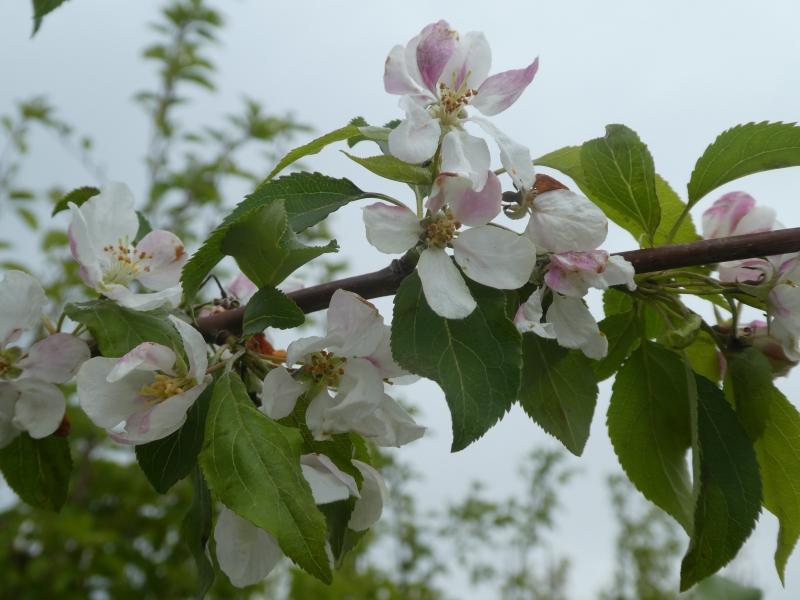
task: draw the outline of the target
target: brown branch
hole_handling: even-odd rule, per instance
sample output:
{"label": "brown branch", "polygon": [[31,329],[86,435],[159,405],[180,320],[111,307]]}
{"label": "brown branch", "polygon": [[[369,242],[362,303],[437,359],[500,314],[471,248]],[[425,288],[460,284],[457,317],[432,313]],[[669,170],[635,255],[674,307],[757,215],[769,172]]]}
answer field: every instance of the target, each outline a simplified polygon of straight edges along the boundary
{"label": "brown branch", "polygon": [[[694,266],[713,264],[726,261],[777,255],[800,251],[800,227],[778,231],[745,235],[622,252],[618,254],[632,263],[637,274]],[[395,293],[403,279],[414,270],[414,261],[405,257],[394,261],[389,266],[374,272],[329,282],[295,291],[288,294],[306,314],[327,308],[331,297],[336,290],[344,289],[357,293],[367,299],[391,295]],[[240,334],[244,311],[242,307],[197,320],[198,326],[207,340],[221,342],[229,336]]]}

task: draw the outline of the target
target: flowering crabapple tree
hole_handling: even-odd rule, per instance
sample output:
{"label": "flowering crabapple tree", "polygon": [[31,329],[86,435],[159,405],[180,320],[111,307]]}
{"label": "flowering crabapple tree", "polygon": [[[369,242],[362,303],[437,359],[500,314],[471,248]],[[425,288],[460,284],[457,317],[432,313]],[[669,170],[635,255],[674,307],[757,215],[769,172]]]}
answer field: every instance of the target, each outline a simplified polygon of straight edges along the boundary
{"label": "flowering crabapple tree", "polygon": [[[721,185],[751,173],[800,165],[800,127],[782,123],[751,123],[726,130],[699,157],[684,201],[656,172],[647,146],[627,126],[609,125],[604,136],[532,159],[529,149],[497,128],[489,119],[516,104],[539,70],[538,58],[521,68],[492,73],[489,43],[479,31],[461,35],[441,20],[388,52],[383,88],[398,97],[403,118],[375,127],[361,117],[290,152],[191,254],[176,235],[151,228],[125,183],[79,188],[65,196],[54,211],[70,211],[69,245],[84,282],[98,298],[43,315],[48,302],[40,285],[23,271],[5,271],[0,286],[0,469],[20,498],[36,507],[58,510],[66,501],[71,463],[63,386],[74,377],[79,405],[93,423],[119,444],[133,445],[143,474],[160,493],[189,476],[195,493],[182,530],[196,561],[201,596],[220,569],[236,587],[260,582],[285,557],[326,583],[333,579],[335,567],[379,518],[390,494],[371,456],[372,447],[404,447],[426,433],[397,400],[396,386],[424,377],[440,384],[452,415],[453,452],[478,441],[517,402],[536,424],[578,456],[586,445],[601,380],[615,377],[606,425],[621,467],[639,491],[681,525],[689,541],[681,566],[681,589],[688,589],[732,560],[754,528],[763,506],[781,522],[774,562],[780,578],[800,532],[800,413],[772,383],[800,361],[800,231],[780,226],[773,211],[743,192],[728,193],[704,207],[700,237],[689,212]],[[364,234],[376,251],[399,257],[381,271],[300,288],[291,276],[298,268],[339,249],[337,244],[306,246],[297,235],[346,205],[363,201]],[[375,175],[408,185],[407,199],[363,190],[351,181],[311,172],[282,173],[300,159],[345,142],[348,157]],[[293,330],[318,310],[328,310],[324,336],[296,337],[285,350],[272,346],[268,329]],[[218,298],[207,302],[202,289],[224,257],[233,257],[241,272]],[[609,219],[631,233],[642,248],[612,255],[603,249]],[[599,322],[584,300],[590,289],[602,290],[605,317]],[[394,294],[391,327],[368,300]],[[574,186],[536,172],[535,164],[563,173]],[[702,315],[686,305],[685,295],[709,303]],[[33,340],[41,322],[47,335]]]}

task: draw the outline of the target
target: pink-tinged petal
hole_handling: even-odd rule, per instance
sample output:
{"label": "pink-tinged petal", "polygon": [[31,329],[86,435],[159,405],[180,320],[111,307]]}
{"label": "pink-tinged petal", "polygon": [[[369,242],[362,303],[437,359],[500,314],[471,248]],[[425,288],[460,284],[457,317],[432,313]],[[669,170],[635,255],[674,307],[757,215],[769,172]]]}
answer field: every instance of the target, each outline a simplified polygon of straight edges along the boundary
{"label": "pink-tinged petal", "polygon": [[401,405],[385,393],[381,402],[375,411],[359,420],[354,430],[380,447],[401,447],[423,436],[426,428],[417,424],[411,416],[405,411]]}
{"label": "pink-tinged petal", "polygon": [[180,428],[186,420],[186,413],[211,381],[210,375],[199,384],[180,394],[175,395],[153,405],[148,406],[143,404],[139,411],[127,417],[123,431],[113,435],[117,441],[130,444],[145,444],[169,436]]}
{"label": "pink-tinged petal", "polygon": [[408,42],[404,50],[404,64],[410,78],[423,92],[427,96],[433,96],[436,94],[426,89],[417,62],[417,48],[424,38],[437,28],[449,28],[448,22],[441,20],[440,21],[428,24],[422,29],[420,33]]}
{"label": "pink-tinged petal", "polygon": [[605,269],[602,274],[602,278],[606,286],[611,286],[624,285],[631,291],[636,290],[636,284],[634,278],[635,274],[635,270],[632,264],[621,256],[612,255],[608,259]]}
{"label": "pink-tinged petal", "polygon": [[446,22],[440,21],[421,38],[416,49],[416,61],[423,83],[435,95],[438,90],[438,83],[444,69],[459,43],[458,34],[450,28]]}
{"label": "pink-tinged petal", "polygon": [[755,258],[736,261],[730,261],[718,264],[719,279],[722,283],[757,283],[771,279],[776,274],[774,266],[767,259]]}
{"label": "pink-tinged petal", "polygon": [[136,293],[124,286],[117,284],[105,285],[102,293],[122,306],[133,310],[142,311],[148,311],[165,306],[171,308],[177,307],[180,303],[182,292],[181,285],[156,292],[144,293]]}
{"label": "pink-tinged petal", "polygon": [[333,295],[329,304],[327,328],[328,338],[341,340],[337,343],[329,345],[329,349],[338,356],[345,357],[366,357],[376,350],[386,334],[386,326],[381,315],[373,305],[357,294],[339,288]]}
{"label": "pink-tinged petal", "polygon": [[417,216],[408,208],[381,203],[376,203],[363,208],[363,218],[368,242],[383,253],[392,254],[405,252],[415,246],[419,240],[422,230]]}
{"label": "pink-tinged petal", "polygon": [[146,255],[143,259],[137,279],[148,289],[159,291],[175,287],[180,283],[181,270],[189,258],[180,239],[172,233],[162,230],[154,230],[147,234],[136,247],[136,251],[139,256]]}
{"label": "pink-tinged petal", "polygon": [[463,85],[468,89],[477,89],[485,80],[491,67],[491,49],[483,33],[479,32],[468,32],[461,39],[447,64],[442,71],[439,81],[452,89],[460,89]]}
{"label": "pink-tinged petal", "polygon": [[547,312],[547,321],[552,324],[558,344],[567,348],[579,349],[588,357],[598,360],[607,354],[607,340],[601,332],[594,318],[585,303],[579,298],[570,298],[554,294],[552,303]]}
{"label": "pink-tinged petal", "polygon": [[384,88],[387,93],[401,95],[417,95],[423,93],[422,89],[410,76],[406,65],[405,56],[405,48],[400,45],[396,45],[391,50],[385,61],[384,78]]}
{"label": "pink-tinged petal", "polygon": [[23,370],[21,378],[31,378],[53,383],[65,383],[74,376],[81,364],[90,358],[90,352],[86,343],[77,337],[66,333],[56,333],[41,340],[32,345],[25,357],[18,361],[16,366]]}
{"label": "pink-tinged petal", "polygon": [[188,374],[196,380],[199,381],[205,377],[208,366],[208,349],[205,341],[201,333],[191,325],[170,314],[169,319],[180,335],[189,364]]}
{"label": "pink-tinged petal", "polygon": [[176,361],[176,356],[173,350],[163,345],[151,342],[144,342],[134,348],[118,360],[106,379],[110,383],[118,382],[134,371],[161,371],[170,375],[174,375],[173,367]]}
{"label": "pink-tinged petal", "polygon": [[34,379],[17,379],[12,383],[19,395],[16,403],[13,424],[18,429],[26,431],[32,438],[39,439],[47,436],[56,431],[61,423],[65,413],[66,401],[62,391],[54,384]]}
{"label": "pink-tinged petal", "polygon": [[607,234],[608,222],[603,212],[587,198],[566,190],[553,190],[537,196],[533,205],[531,218],[527,227],[527,232],[538,249],[559,253],[574,251],[588,251],[593,250],[602,244]]}
{"label": "pink-tinged petal", "polygon": [[388,491],[381,474],[370,465],[358,460],[352,460],[353,465],[361,472],[363,479],[360,497],[356,503],[348,524],[348,528],[358,531],[363,531],[369,528],[379,520],[384,506],[388,501]]}
{"label": "pink-tinged petal", "polygon": [[772,231],[776,223],[776,213],[771,207],[761,206],[757,206],[741,218],[733,231],[731,235],[742,235]]}
{"label": "pink-tinged petal", "polygon": [[0,450],[8,445],[19,435],[20,431],[13,423],[15,409],[16,403],[19,393],[11,382],[0,381]]}
{"label": "pink-tinged petal", "polygon": [[292,413],[298,399],[306,390],[309,386],[294,379],[285,368],[279,367],[270,371],[266,376],[262,384],[261,401],[260,411],[272,419],[283,419]]}
{"label": "pink-tinged petal", "polygon": [[[230,284],[227,289],[228,294],[239,300],[241,304],[246,304],[258,290],[258,287],[243,273],[239,273]],[[285,292],[288,290],[282,290]]]}
{"label": "pink-tinged petal", "polygon": [[311,453],[300,456],[301,469],[304,477],[310,486],[316,504],[320,505],[346,499],[351,496],[359,497],[358,487],[353,477],[339,469],[327,455]]}
{"label": "pink-tinged petal", "polygon": [[486,79],[480,87],[476,96],[471,100],[470,105],[475,107],[483,114],[487,116],[495,115],[505,110],[515,102],[532,81],[538,70],[539,62],[537,57],[527,68],[507,71],[495,74]]}
{"label": "pink-tinged petal", "polygon": [[115,427],[126,420],[128,416],[142,409],[142,401],[139,397],[140,388],[153,383],[154,375],[150,372],[136,370],[120,381],[109,383],[107,377],[119,360],[115,358],[96,357],[84,362],[77,374],[77,390],[81,407],[95,425],[108,429]]}
{"label": "pink-tinged petal", "polygon": [[[394,359],[392,354],[390,342],[390,335],[391,331],[388,326],[384,326],[384,335],[377,348],[365,358],[371,362],[379,371],[382,379],[393,379],[398,378],[403,379],[409,375]],[[402,383],[395,380],[393,383]]]}
{"label": "pink-tinged petal", "polygon": [[424,107],[408,96],[403,96],[400,101],[400,106],[406,111],[406,117],[389,135],[388,142],[391,155],[405,162],[416,164],[424,162],[433,157],[438,146],[441,133],[441,128],[439,120],[432,117]]}
{"label": "pink-tinged petal", "polygon": [[16,340],[23,331],[33,328],[38,324],[42,316],[46,299],[43,289],[37,280],[22,271],[10,270],[2,274],[0,282],[0,349]]}
{"label": "pink-tinged petal", "polygon": [[440,316],[449,319],[462,319],[470,315],[477,306],[461,274],[445,251],[441,249],[430,248],[423,251],[420,256],[417,268],[426,300],[431,309]]}
{"label": "pink-tinged petal", "polygon": [[528,238],[498,227],[487,225],[463,231],[452,243],[455,261],[467,277],[484,285],[499,289],[517,289],[528,283],[536,262],[536,254],[535,247]]}
{"label": "pink-tinged petal", "polygon": [[452,130],[446,134],[442,142],[441,165],[440,171],[469,179],[473,190],[482,190],[486,184],[490,166],[490,155],[488,147],[485,141],[462,130]]}
{"label": "pink-tinged petal", "polygon": [[542,299],[545,288],[537,288],[529,297],[525,302],[521,304],[516,313],[514,319],[514,323],[517,329],[521,333],[533,333],[541,337],[551,339],[555,338],[555,332],[551,323],[541,323],[543,315]]}
{"label": "pink-tinged petal", "polygon": [[707,239],[731,236],[740,221],[754,208],[756,203],[753,197],[743,192],[732,192],[722,196],[708,209],[702,215],[703,236]]}
{"label": "pink-tinged petal", "polygon": [[449,205],[456,220],[462,224],[469,226],[478,226],[486,224],[499,214],[501,208],[502,192],[500,181],[492,171],[488,171],[485,186],[479,191],[473,191],[471,183],[468,179],[444,173],[438,176],[434,184],[428,208],[439,207],[445,204]]}
{"label": "pink-tinged petal", "polygon": [[494,139],[499,149],[501,163],[511,178],[516,188],[523,191],[532,189],[535,183],[535,171],[529,148],[514,141],[488,120],[480,117],[471,117],[469,121],[475,123]]}
{"label": "pink-tinged petal", "polygon": [[214,531],[215,551],[220,568],[227,576],[234,586],[241,588],[255,584],[267,577],[284,555],[274,537],[241,517],[224,506],[218,515]]}

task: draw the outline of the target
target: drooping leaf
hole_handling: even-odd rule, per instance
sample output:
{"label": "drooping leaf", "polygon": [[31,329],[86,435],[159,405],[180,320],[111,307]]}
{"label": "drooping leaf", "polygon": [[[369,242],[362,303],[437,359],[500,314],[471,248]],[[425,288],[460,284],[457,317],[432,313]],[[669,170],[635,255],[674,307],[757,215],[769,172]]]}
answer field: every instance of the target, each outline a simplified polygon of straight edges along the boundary
{"label": "drooping leaf", "polygon": [[205,423],[213,387],[210,384],[198,398],[188,411],[186,420],[179,430],[164,438],[145,444],[137,445],[135,450],[138,464],[155,490],[160,493],[165,493],[176,483],[188,475],[197,463],[197,457],[203,445]]}
{"label": "drooping leaf", "polygon": [[633,309],[622,313],[611,314],[599,323],[600,330],[606,337],[608,341],[608,354],[600,360],[589,362],[598,381],[602,381],[612,376],[620,367],[628,357],[638,346],[644,334],[644,327]]}
{"label": "drooping leaf", "polygon": [[221,249],[221,244],[229,228],[254,209],[267,205],[278,199],[283,200],[290,227],[295,232],[299,232],[320,222],[331,213],[352,201],[364,197],[364,192],[347,179],[336,179],[317,173],[303,173],[293,174],[263,183],[233,210],[213,232],[187,263],[182,274],[182,281],[184,293],[188,299],[193,297],[208,274],[224,256]]}
{"label": "drooping leaf", "polygon": [[53,435],[40,439],[33,439],[26,432],[22,432],[8,445],[0,450],[0,470],[9,486],[24,502],[34,507],[58,512],[66,501],[72,464],[67,438]]}
{"label": "drooping leaf", "polygon": [[398,181],[414,185],[431,185],[433,181],[431,169],[407,163],[389,155],[380,155],[366,158],[353,155],[346,152],[342,152],[349,158],[373,173],[390,180]]}
{"label": "drooping leaf", "polygon": [[553,340],[544,339],[532,334],[525,334],[522,341],[523,355],[523,367],[519,398],[520,403],[525,412],[546,431],[558,439],[573,454],[580,456],[588,439],[598,391],[596,379],[592,371],[592,362],[579,351],[562,348]]}
{"label": "drooping leaf", "polygon": [[690,478],[686,463],[686,454],[691,445],[689,393],[689,380],[682,360],[678,355],[652,342],[643,341],[637,350],[633,352],[618,373],[613,388],[607,419],[609,436],[620,463],[628,477],[644,496],[676,519],[687,531],[691,531],[694,505]]}
{"label": "drooping leaf", "polygon": [[708,193],[728,182],[747,175],[764,171],[800,165],[800,127],[793,123],[771,122],[762,122],[739,125],[727,130],[718,136],[716,140],[708,146],[702,156],[698,159],[688,185],[689,206],[692,206]]}
{"label": "drooping leaf", "polygon": [[46,16],[68,0],[32,0],[33,10],[33,19],[34,21],[32,35],[35,35],[41,26],[44,18]]}
{"label": "drooping leaf", "polygon": [[692,370],[709,380],[717,383],[721,377],[721,358],[716,344],[710,334],[705,331],[699,331],[694,340],[684,351],[690,363]]}
{"label": "drooping leaf", "polygon": [[302,437],[296,429],[285,427],[268,418],[254,406],[242,381],[234,373],[225,373],[215,384],[206,425],[206,435],[200,462],[209,487],[220,501],[241,516],[275,537],[284,553],[305,570],[325,582],[331,582],[331,571],[325,549],[326,537],[325,519],[314,503],[310,488],[302,474],[299,461],[302,450]]}
{"label": "drooping leaf", "polygon": [[753,446],[739,422],[734,411],[718,387],[701,376],[696,376],[696,430],[693,435],[693,446],[695,470],[694,477],[697,498],[694,516],[694,528],[691,534],[689,547],[681,565],[681,591],[685,590],[701,580],[715,573],[735,556],[754,528],[760,511],[762,495],[758,464]]}
{"label": "drooping leaf", "polygon": [[234,257],[241,271],[260,288],[277,285],[301,266],[323,254],[336,251],[338,247],[335,240],[324,246],[306,246],[298,240],[295,233],[289,226],[288,217],[283,200],[278,199],[250,212],[229,228],[220,246],[223,253]]}
{"label": "drooping leaf", "polygon": [[478,306],[469,317],[459,320],[444,319],[432,311],[425,300],[418,275],[414,272],[403,281],[395,297],[391,344],[394,357],[408,371],[436,381],[444,391],[452,415],[453,429],[452,451],[461,450],[487,432],[510,408],[517,397],[522,365],[521,336],[506,315],[504,295],[502,291],[470,283],[470,288]]}
{"label": "drooping leaf", "polygon": [[213,583],[215,576],[215,571],[206,551],[207,544],[212,534],[212,497],[199,466],[195,464],[192,470],[192,477],[193,495],[192,502],[181,524],[181,532],[183,541],[188,548],[194,560],[197,569],[198,599],[202,600],[205,596]]}
{"label": "drooping leaf", "polygon": [[303,324],[305,320],[305,315],[295,302],[288,297],[281,291],[271,286],[265,286],[258,291],[247,304],[244,314],[242,332],[247,335],[263,332],[268,326],[282,329],[297,327]]}
{"label": "drooping leaf", "polygon": [[136,311],[122,307],[109,300],[96,300],[87,302],[67,305],[64,310],[65,314],[73,320],[86,326],[97,343],[103,356],[110,357],[122,356],[139,344],[146,341],[156,342],[169,347],[180,347],[179,335],[167,318],[168,313],[162,309],[150,311]]}
{"label": "drooping leaf", "polygon": [[307,156],[317,154],[327,146],[333,143],[347,139],[360,134],[359,126],[352,124],[348,125],[330,132],[292,150],[284,156],[266,178],[266,181],[272,180],[276,175],[292,164]]}
{"label": "drooping leaf", "polygon": [[751,348],[729,358],[725,388],[749,437],[754,443],[763,485],[764,506],[778,518],[780,527],[774,560],[779,577],[784,581],[786,564],[800,536],[800,413],[772,383],[772,374],[768,360],[758,350]]}
{"label": "drooping leaf", "polygon": [[661,219],[659,200],[656,191],[653,160],[646,146],[632,130],[622,125],[608,125],[605,136],[584,143],[581,152],[581,163],[588,187],[592,193],[590,198],[602,208],[612,220],[632,233],[637,240],[644,238],[652,243]]}
{"label": "drooping leaf", "polygon": [[715,575],[704,580],[698,583],[694,589],[688,595],[685,600],[761,600],[763,596],[759,589],[740,584],[726,577]]}
{"label": "drooping leaf", "polygon": [[68,193],[56,203],[52,211],[51,216],[54,216],[60,212],[68,209],[69,202],[80,206],[92,197],[100,193],[98,188],[90,186],[85,186],[74,189]]}

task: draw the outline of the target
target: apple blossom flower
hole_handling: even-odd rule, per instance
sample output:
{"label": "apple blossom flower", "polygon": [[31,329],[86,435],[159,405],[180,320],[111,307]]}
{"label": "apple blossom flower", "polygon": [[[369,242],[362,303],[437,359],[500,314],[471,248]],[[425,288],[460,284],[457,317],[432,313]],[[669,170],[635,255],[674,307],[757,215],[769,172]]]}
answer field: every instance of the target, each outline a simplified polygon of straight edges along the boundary
{"label": "apple blossom flower", "polygon": [[455,173],[470,180],[474,191],[482,190],[486,182],[486,174],[490,167],[490,155],[485,141],[464,131],[463,124],[470,121],[482,127],[497,143],[501,151],[501,159],[508,159],[523,147],[515,144],[486,120],[468,116],[466,108],[471,105],[484,115],[493,116],[505,110],[515,102],[533,79],[538,69],[538,58],[524,69],[511,70],[488,76],[491,63],[491,51],[485,36],[477,31],[461,36],[442,20],[427,26],[405,46],[397,45],[390,51],[385,63],[384,86],[388,93],[401,95],[400,104],[407,116],[388,136],[389,151],[394,156],[409,163],[421,163],[433,157],[441,141],[441,171]]}
{"label": "apple blossom flower", "polygon": [[769,207],[756,206],[756,200],[745,192],[729,192],[716,200],[712,206],[703,213],[702,217],[703,237],[709,239],[771,231],[775,224],[775,211]]}
{"label": "apple blossom flower", "polygon": [[[326,337],[314,336],[293,341],[287,349],[287,364],[303,363],[295,379],[283,366],[271,370],[263,380],[261,410],[272,419],[281,419],[292,413],[299,397],[309,392],[314,396],[306,411],[306,422],[316,440],[328,439],[331,434],[355,431],[383,446],[401,446],[421,437],[424,431],[396,401],[384,392],[384,379],[396,379],[407,375],[393,359],[389,344],[390,330],[374,306],[356,294],[340,289],[333,294],[329,307]],[[328,388],[335,388],[333,396]]]}
{"label": "apple blossom flower", "polygon": [[[154,230],[143,237],[137,244],[133,243],[139,228],[139,221],[134,206],[134,199],[128,187],[120,183],[111,183],[104,186],[99,194],[91,198],[79,207],[70,202],[72,220],[69,229],[70,248],[74,257],[81,264],[80,275],[87,285],[123,306],[136,310],[150,310],[164,305],[177,306],[181,298],[180,273],[188,258],[181,240],[172,233],[162,230]],[[135,281],[153,292],[136,292],[129,287]]]}
{"label": "apple blossom flower", "polygon": [[42,287],[32,276],[20,271],[7,271],[0,282],[0,303],[4,307],[0,314],[0,449],[12,442],[20,432],[25,431],[33,438],[42,438],[56,432],[65,414],[66,403],[64,395],[56,384],[66,383],[74,375],[81,363],[89,358],[90,352],[85,342],[70,334],[56,333],[36,342],[26,351],[13,345],[25,331],[32,329],[40,321],[46,300]]}
{"label": "apple blossom flower", "polygon": [[[267,532],[223,506],[218,516],[214,531],[216,556],[220,567],[235,587],[244,587],[257,583],[266,577],[284,556],[275,538]],[[353,478],[336,467],[327,456],[319,454],[309,454],[301,457],[302,472],[311,489],[315,502],[319,505],[346,499],[351,496],[358,498],[347,526],[355,531],[367,530],[379,519],[388,496],[383,478],[372,466],[354,459],[351,463],[361,472],[363,479],[361,490],[358,489]]]}
{"label": "apple blossom flower", "polygon": [[[536,250],[530,240],[511,231],[487,224],[500,212],[501,191],[500,182],[491,170],[487,175],[484,188],[477,192],[473,191],[468,180],[445,173],[437,178],[427,205],[429,210],[427,217],[420,221],[410,209],[378,203],[365,207],[363,213],[368,241],[380,251],[386,253],[402,253],[418,245],[422,248],[417,266],[426,300],[433,311],[447,319],[462,319],[472,313],[476,305],[461,273],[478,283],[499,289],[516,289],[526,284],[535,266]],[[460,273],[445,249],[449,247],[453,249],[455,262],[461,269]],[[463,231],[459,231],[463,223],[472,227]]]}
{"label": "apple blossom flower", "polygon": [[190,325],[171,315],[169,319],[180,335],[188,363],[173,349],[157,343],[143,342],[120,358],[95,357],[84,363],[77,375],[77,386],[81,407],[96,425],[107,429],[112,438],[122,443],[142,444],[166,437],[179,429],[186,420],[186,413],[210,382],[212,377],[206,373],[208,362],[206,344],[199,332]]}

